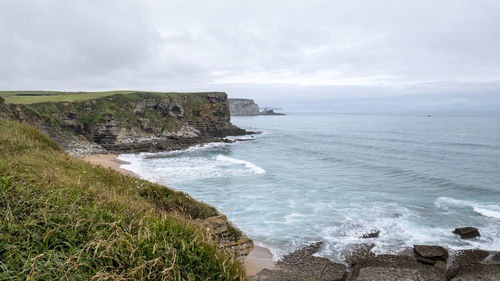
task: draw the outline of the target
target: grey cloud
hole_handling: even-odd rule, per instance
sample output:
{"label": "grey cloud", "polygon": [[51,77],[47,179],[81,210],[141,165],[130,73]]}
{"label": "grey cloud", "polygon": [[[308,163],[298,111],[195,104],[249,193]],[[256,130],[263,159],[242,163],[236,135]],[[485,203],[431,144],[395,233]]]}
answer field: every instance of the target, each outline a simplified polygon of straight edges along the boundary
{"label": "grey cloud", "polygon": [[298,102],[306,97],[326,101],[352,99],[354,103],[373,98],[439,95],[445,100],[457,95],[487,93],[493,104],[499,99],[494,93],[499,90],[500,76],[500,2],[491,0],[396,1],[392,0],[364,1],[359,0],[347,1],[316,0],[306,1],[232,1],[224,0],[202,1],[187,0],[183,1],[127,0],[121,1],[8,0],[0,2],[0,89],[102,90],[121,88],[155,90],[225,90],[235,97],[244,95],[271,102],[286,96],[285,90],[294,95]]}

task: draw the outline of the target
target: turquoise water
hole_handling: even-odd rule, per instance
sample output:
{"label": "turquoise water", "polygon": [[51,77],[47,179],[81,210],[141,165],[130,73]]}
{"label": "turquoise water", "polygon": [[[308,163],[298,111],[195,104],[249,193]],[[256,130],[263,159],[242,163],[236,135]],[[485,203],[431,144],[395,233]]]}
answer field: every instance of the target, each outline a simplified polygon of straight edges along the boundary
{"label": "turquoise water", "polygon": [[[500,251],[500,116],[481,116],[367,115],[319,113],[292,113],[285,116],[232,117],[232,122],[240,127],[264,132],[245,141],[229,144],[213,144],[168,153],[121,155],[119,158],[132,163],[121,167],[131,170],[146,179],[153,180],[188,193],[195,198],[215,206],[258,244],[268,247],[279,257],[307,242],[325,241],[320,255],[341,259],[342,252],[353,244],[372,242],[376,244],[375,251],[380,253],[395,252],[414,244],[439,244],[451,249],[478,248]],[[477,226],[482,234],[479,239],[462,240],[452,233],[453,228],[463,226]],[[361,234],[378,229],[381,237],[373,239],[360,239]]]}

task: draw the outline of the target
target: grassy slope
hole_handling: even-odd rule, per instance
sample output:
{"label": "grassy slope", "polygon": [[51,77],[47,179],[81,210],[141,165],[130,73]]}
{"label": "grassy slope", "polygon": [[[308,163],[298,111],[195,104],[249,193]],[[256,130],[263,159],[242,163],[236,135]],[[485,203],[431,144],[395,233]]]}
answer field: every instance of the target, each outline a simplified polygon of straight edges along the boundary
{"label": "grassy slope", "polygon": [[241,267],[219,251],[200,225],[184,217],[205,218],[215,214],[215,209],[192,199],[186,195],[146,181],[120,174],[111,170],[97,167],[67,155],[56,143],[32,127],[0,119],[0,217],[0,280],[187,280],[239,280],[245,278]]}
{"label": "grassy slope", "polygon": [[[4,97],[7,103],[30,104],[34,103],[51,102],[63,102],[80,101],[105,97],[113,95],[122,94],[128,94],[140,92],[143,93],[151,93],[168,96],[173,96],[178,95],[184,93],[166,92],[150,92],[138,91],[120,90],[118,91],[92,92],[69,92],[47,91],[0,91],[0,97]],[[27,94],[25,93],[42,94],[47,94],[49,95],[35,96],[14,96],[17,94]],[[186,93],[189,94],[206,94],[204,93]]]}

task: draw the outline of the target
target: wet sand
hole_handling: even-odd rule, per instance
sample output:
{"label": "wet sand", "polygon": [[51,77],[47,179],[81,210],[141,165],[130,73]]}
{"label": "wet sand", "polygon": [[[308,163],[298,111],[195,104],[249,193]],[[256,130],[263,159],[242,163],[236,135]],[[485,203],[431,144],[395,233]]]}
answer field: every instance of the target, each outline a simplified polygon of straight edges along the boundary
{"label": "wet sand", "polygon": [[248,276],[250,277],[254,276],[263,269],[267,268],[268,269],[274,269],[273,254],[266,248],[258,246],[254,246],[254,248],[246,258],[244,265]]}
{"label": "wet sand", "polygon": [[123,164],[128,164],[130,163],[125,161],[117,159],[117,155],[113,154],[98,154],[94,155],[91,155],[80,157],[84,160],[93,164],[101,166],[105,168],[110,168],[124,174],[134,176],[138,176],[135,174],[127,170],[121,168],[119,167]]}

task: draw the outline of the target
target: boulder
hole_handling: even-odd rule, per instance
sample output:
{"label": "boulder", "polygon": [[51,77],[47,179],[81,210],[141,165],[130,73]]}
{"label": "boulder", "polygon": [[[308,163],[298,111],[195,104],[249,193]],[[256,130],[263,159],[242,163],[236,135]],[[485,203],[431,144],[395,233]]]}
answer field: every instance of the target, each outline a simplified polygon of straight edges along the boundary
{"label": "boulder", "polygon": [[460,235],[462,239],[468,239],[480,236],[480,234],[477,228],[473,227],[463,227],[461,228],[457,228],[452,232],[459,235]]}
{"label": "boulder", "polygon": [[442,269],[443,265],[443,261],[445,265],[448,257],[448,251],[444,248],[440,246],[418,245],[414,245],[414,251],[416,260],[425,264],[434,265],[439,261],[442,261],[438,264]]}
{"label": "boulder", "polygon": [[379,236],[380,232],[381,231],[371,231],[373,232],[366,233],[361,236],[361,238],[377,238]]}

